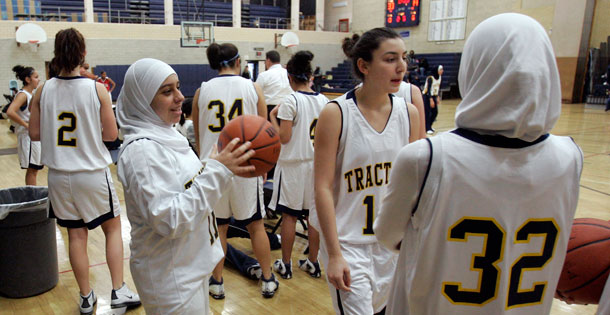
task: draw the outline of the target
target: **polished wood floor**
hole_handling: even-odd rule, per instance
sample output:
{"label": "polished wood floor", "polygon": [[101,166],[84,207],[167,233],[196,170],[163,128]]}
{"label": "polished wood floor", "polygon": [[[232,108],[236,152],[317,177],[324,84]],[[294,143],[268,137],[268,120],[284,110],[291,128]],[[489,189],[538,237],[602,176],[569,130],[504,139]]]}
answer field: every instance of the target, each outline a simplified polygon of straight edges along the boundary
{"label": "polished wood floor", "polygon": [[[577,217],[591,217],[610,220],[610,114],[600,109],[588,109],[581,105],[563,105],[561,118],[553,131],[554,134],[572,136],[581,147],[585,156]],[[258,282],[246,279],[233,270],[226,268],[225,277],[226,299],[219,301],[211,300],[211,307],[214,314],[332,314],[331,300],[325,280],[312,278],[295,268],[293,280],[280,280],[280,289],[274,299],[262,299]],[[66,229],[57,228],[57,240],[59,263],[59,283],[54,289],[35,297],[20,299],[9,299],[0,297],[0,315],[17,314],[78,314],[78,288],[69,264]],[[110,279],[104,256],[104,237],[100,228],[90,232],[89,254],[90,262],[90,281],[98,296],[97,314],[111,314],[110,303]],[[16,154],[10,152],[0,156],[0,188],[5,188],[23,185],[25,172],[19,168]],[[450,130],[454,125],[453,119],[457,101],[453,100],[446,100],[441,104],[439,118],[434,127],[439,132]],[[575,314],[594,314],[596,309],[595,305],[585,306],[571,305],[555,300],[551,311],[552,315]],[[5,153],[16,146],[16,137],[8,131],[6,120],[0,120],[0,154]],[[129,223],[123,214],[122,218],[125,259],[125,281],[134,289],[128,266],[130,231]],[[302,252],[306,246],[305,241],[297,237],[293,257],[293,263],[304,256]],[[231,243],[248,254],[253,255],[248,239],[232,239]],[[123,206],[124,204],[122,187],[115,174],[115,185]],[[46,185],[46,169],[40,172],[38,179],[40,185]],[[145,314],[142,307],[127,312],[130,314]],[[273,260],[281,257],[280,250],[272,251]],[[7,259],[7,253],[0,253],[2,259]],[[117,172],[113,165],[112,170]]]}

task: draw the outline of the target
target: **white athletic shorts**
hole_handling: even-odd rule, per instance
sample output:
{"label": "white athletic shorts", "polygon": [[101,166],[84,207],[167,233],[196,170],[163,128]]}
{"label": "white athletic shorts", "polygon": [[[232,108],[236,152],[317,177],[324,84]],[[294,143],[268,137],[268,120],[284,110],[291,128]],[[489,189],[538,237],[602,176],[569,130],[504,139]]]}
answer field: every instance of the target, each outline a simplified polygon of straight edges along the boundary
{"label": "white athletic shorts", "polygon": [[58,225],[69,228],[77,228],[86,227],[89,229],[93,229],[104,222],[117,216],[120,214],[120,205],[115,190],[110,170],[107,166],[103,169],[91,171],[68,172],[49,169],[48,174],[48,199],[49,217],[53,218],[57,218]]}
{"label": "white athletic shorts", "polygon": [[[231,216],[237,221],[254,221],[263,218],[265,214],[262,177],[248,178],[235,176],[232,182],[224,192],[221,198],[214,207],[214,212],[216,216],[218,224],[228,224]],[[243,223],[250,224],[248,222]]]}
{"label": "white athletic shorts", "polygon": [[17,135],[18,144],[17,149],[21,168],[24,169],[30,168],[39,170],[43,168],[41,161],[41,145],[39,141],[31,141],[29,136],[27,130],[24,132],[19,132]]}
{"label": "white athletic shorts", "polygon": [[[352,314],[356,315],[365,314],[373,314],[382,311],[386,305],[389,297],[391,286],[394,276],[398,256],[378,243],[366,244],[353,244],[340,242],[342,254],[349,266],[351,279],[351,292],[342,291],[337,289],[327,281],[334,308],[336,314]],[[328,265],[329,259],[328,253],[325,247],[325,242],[321,233],[320,248],[320,259],[326,270]]]}
{"label": "white athletic shorts", "polygon": [[313,176],[313,161],[300,162],[278,163],[275,170],[274,177],[274,182],[273,193],[268,207],[281,213],[286,213],[297,217],[304,216],[308,216],[310,210],[315,206],[314,199]]}

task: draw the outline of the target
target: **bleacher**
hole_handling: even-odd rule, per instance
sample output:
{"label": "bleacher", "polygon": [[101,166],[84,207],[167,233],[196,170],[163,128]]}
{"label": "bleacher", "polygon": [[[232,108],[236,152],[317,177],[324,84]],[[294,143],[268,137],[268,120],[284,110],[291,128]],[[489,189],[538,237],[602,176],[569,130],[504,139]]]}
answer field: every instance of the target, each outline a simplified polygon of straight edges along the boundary
{"label": "bleacher", "polygon": [[[441,83],[441,90],[443,93],[443,98],[447,98],[460,97],[457,79],[461,57],[461,53],[437,53],[435,54],[418,54],[417,58],[427,58],[430,67],[426,76],[431,75],[431,70],[435,68],[439,65],[443,65],[444,71]],[[324,87],[327,83],[330,88],[322,87],[322,92],[344,93],[351,89],[359,83],[358,79],[352,76],[352,64],[350,60],[346,60],[326,72],[326,78],[330,77],[333,79],[324,79],[322,83]],[[423,88],[425,77],[421,82]]]}
{"label": "bleacher", "polygon": [[277,29],[283,29],[287,28],[288,24],[288,13],[286,8],[279,7],[266,5],[261,5],[249,4],[249,15],[250,27],[255,27]]}
{"label": "bleacher", "polygon": [[[181,91],[185,97],[193,97],[196,91],[200,86],[202,81],[206,81],[217,76],[218,72],[212,69],[209,65],[195,64],[181,64],[177,65],[171,65],[178,75],[180,79]],[[116,87],[112,93],[112,99],[116,101],[122,87],[125,74],[129,66],[130,65],[97,65],[94,70],[94,74],[98,74],[102,71],[106,71],[108,77],[110,77],[116,83]]]}
{"label": "bleacher", "polygon": [[585,100],[587,104],[605,104],[610,92],[610,86],[604,83],[610,82],[609,73],[610,75],[610,36],[608,36],[606,42],[601,42],[598,48],[590,48],[589,53],[590,58],[589,59],[587,69],[587,73],[585,76]]}
{"label": "bleacher", "polygon": [[[326,72],[325,77],[330,79],[324,79],[322,83],[323,86],[321,90],[323,92],[340,93],[344,93],[348,91],[357,85],[360,81],[356,78],[352,76],[352,64],[350,60],[346,60],[334,67],[329,71]],[[327,83],[330,88],[326,87]]]}

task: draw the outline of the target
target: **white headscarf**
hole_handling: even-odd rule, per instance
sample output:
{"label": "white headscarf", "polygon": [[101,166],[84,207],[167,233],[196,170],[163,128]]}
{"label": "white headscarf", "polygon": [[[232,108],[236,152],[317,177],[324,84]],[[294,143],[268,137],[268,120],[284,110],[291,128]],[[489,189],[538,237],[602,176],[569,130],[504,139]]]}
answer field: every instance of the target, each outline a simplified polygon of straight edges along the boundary
{"label": "white headscarf", "polygon": [[168,147],[178,151],[186,151],[191,150],[185,137],[180,134],[170,125],[161,120],[150,105],[152,101],[162,83],[171,75],[176,73],[169,65],[159,60],[149,58],[145,58],[137,61],[129,67],[125,75],[124,83],[119,96],[117,104],[117,117],[119,125],[124,136],[124,141],[123,148],[132,141],[142,138],[148,138]]}
{"label": "white headscarf", "polygon": [[543,27],[535,20],[522,14],[508,13],[497,15],[487,19],[477,26],[470,35],[463,50],[458,78],[463,99],[457,108],[455,119],[458,127],[472,130],[481,134],[501,135],[510,138],[516,138],[530,142],[549,132],[558,120],[561,109],[561,94],[559,76],[551,43]]}

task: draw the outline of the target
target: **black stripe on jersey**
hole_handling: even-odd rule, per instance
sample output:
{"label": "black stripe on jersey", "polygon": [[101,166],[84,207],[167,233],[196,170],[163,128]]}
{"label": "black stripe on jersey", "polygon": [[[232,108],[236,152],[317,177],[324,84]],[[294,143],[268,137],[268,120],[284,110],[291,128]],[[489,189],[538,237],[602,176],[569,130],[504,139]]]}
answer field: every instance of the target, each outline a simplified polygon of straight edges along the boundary
{"label": "black stripe on jersey", "polygon": [[56,76],[55,78],[63,80],[67,80],[82,79],[89,79],[82,76],[74,76],[68,77],[60,76]]}
{"label": "black stripe on jersey", "polygon": [[433,155],[433,147],[431,142],[430,139],[426,138],[425,139],[428,143],[430,151],[430,154],[427,168],[422,185],[419,192],[416,203],[412,211],[412,216],[414,215],[418,208],[419,203],[426,184],[427,180],[431,167]]}
{"label": "black stripe on jersey", "polygon": [[320,94],[316,92],[296,91],[299,93],[307,95],[312,95],[316,96]]}
{"label": "black stripe on jersey", "polygon": [[341,300],[340,292],[339,289],[336,289],[337,301],[338,306],[340,313],[340,315],[344,315],[345,314],[343,308]]}
{"label": "black stripe on jersey", "polygon": [[338,137],[339,142],[339,144],[342,136],[344,122],[343,124],[343,120],[344,120],[342,108],[341,107],[337,101],[329,101],[329,103],[327,104],[334,103],[335,103],[339,109],[341,114],[341,121],[340,130],[339,139]]}
{"label": "black stripe on jersey", "polygon": [[407,115],[409,123],[409,136],[411,136],[413,131],[412,129],[412,125],[410,123],[410,115],[409,110],[408,103],[405,99],[405,108],[406,106]]}
{"label": "black stripe on jersey", "polygon": [[492,147],[509,148],[513,148],[515,149],[528,147],[539,143],[543,141],[549,137],[548,133],[541,136],[537,139],[532,142],[528,142],[520,139],[514,138],[510,138],[500,135],[482,135],[475,132],[471,130],[460,128],[458,128],[450,132],[475,142]]}

